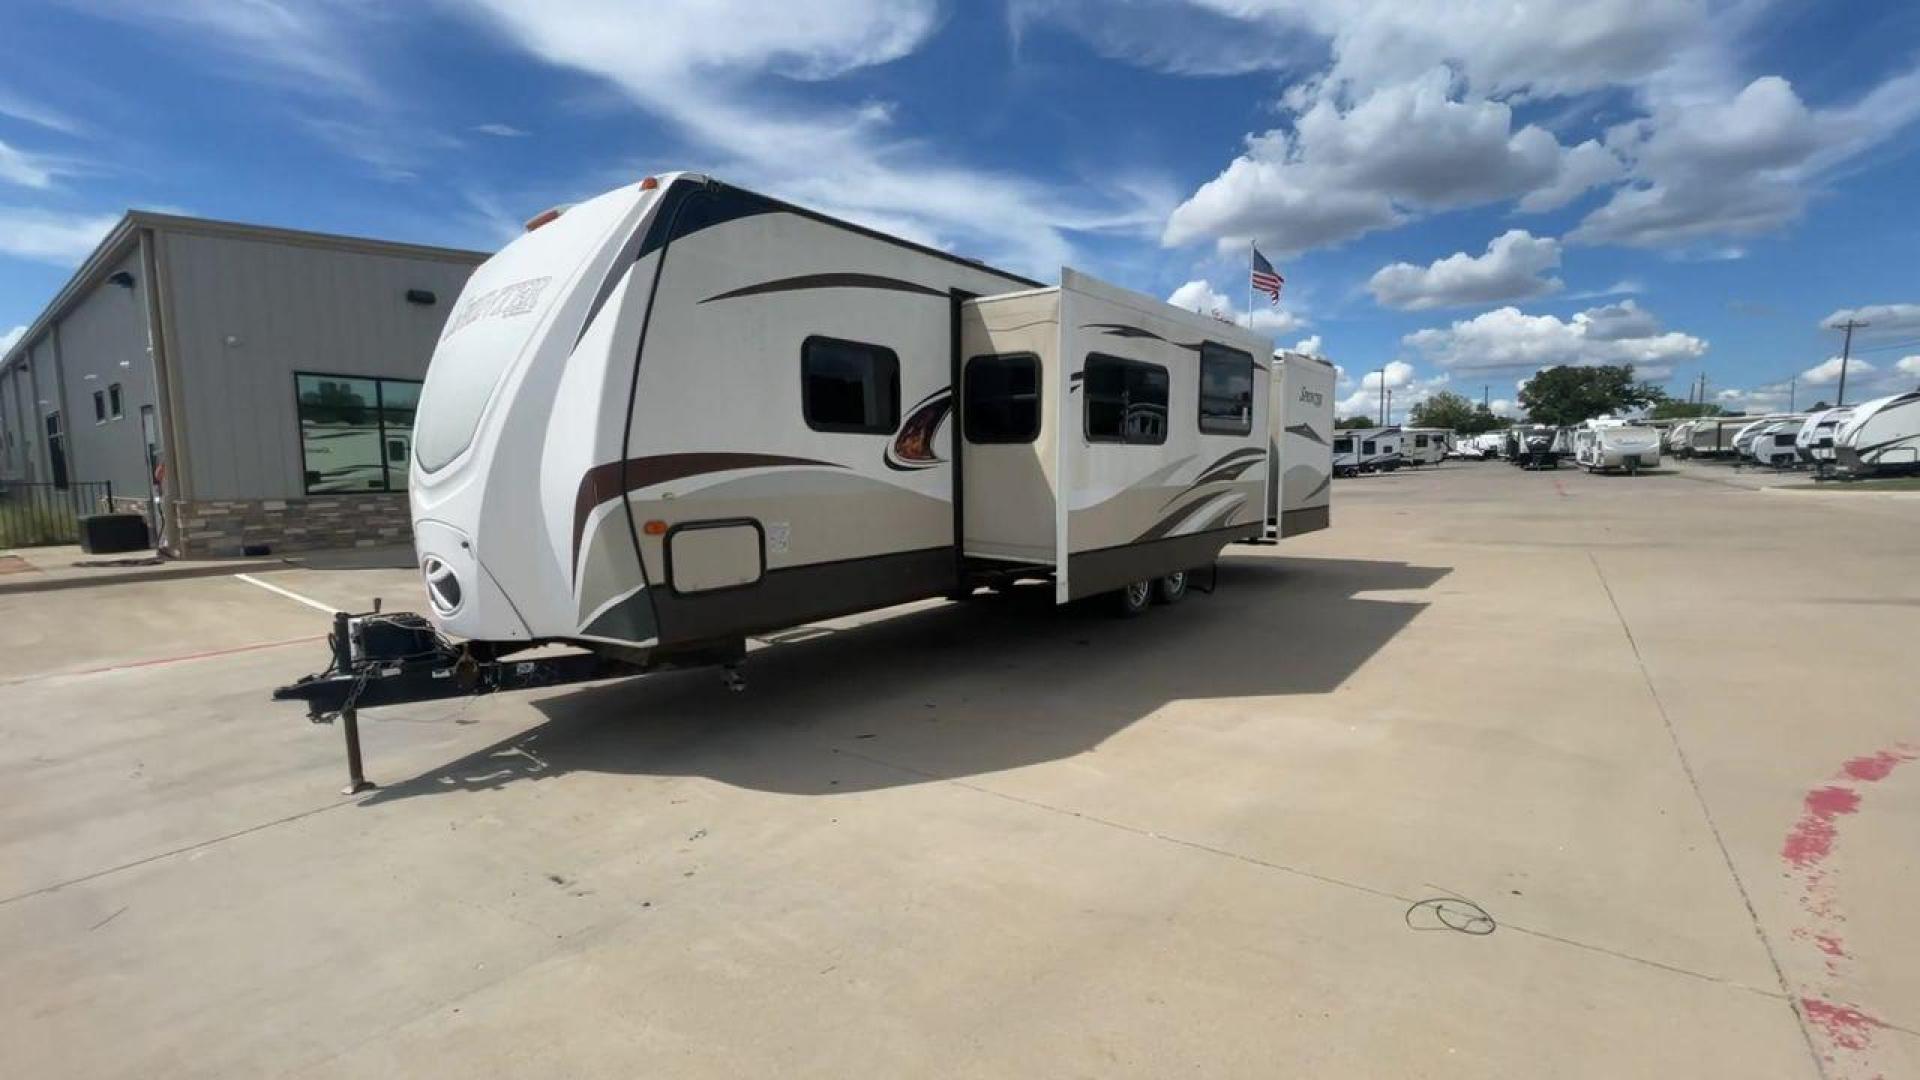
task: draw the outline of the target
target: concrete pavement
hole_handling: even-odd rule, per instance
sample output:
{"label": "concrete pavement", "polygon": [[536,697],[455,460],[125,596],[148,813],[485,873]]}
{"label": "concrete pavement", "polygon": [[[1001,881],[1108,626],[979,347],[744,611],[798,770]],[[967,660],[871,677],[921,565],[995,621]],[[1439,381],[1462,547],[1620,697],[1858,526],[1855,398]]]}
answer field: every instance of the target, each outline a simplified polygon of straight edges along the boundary
{"label": "concrete pavement", "polygon": [[[322,614],[231,577],[90,590],[86,606],[55,594],[0,596],[0,1049],[9,1075],[733,1075],[1900,1076],[1920,1074],[1920,953],[1902,919],[1920,900],[1920,736],[1908,656],[1919,606],[1920,502],[1749,490],[1662,474],[1524,473],[1490,462],[1340,482],[1331,532],[1229,555],[1216,592],[1129,622],[1049,606],[1040,592],[835,621],[754,653],[744,695],[705,672],[371,712],[363,719],[375,794],[341,800],[339,736],[265,700],[268,688],[321,664]],[[328,605],[408,604],[409,572],[303,569],[262,577]]]}

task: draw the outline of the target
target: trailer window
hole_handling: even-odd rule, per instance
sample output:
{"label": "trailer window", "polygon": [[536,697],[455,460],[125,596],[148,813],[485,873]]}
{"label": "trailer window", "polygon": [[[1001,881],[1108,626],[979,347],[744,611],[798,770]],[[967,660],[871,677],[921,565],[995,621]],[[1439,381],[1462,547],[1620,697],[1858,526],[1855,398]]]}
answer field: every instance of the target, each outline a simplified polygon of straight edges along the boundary
{"label": "trailer window", "polygon": [[816,336],[805,340],[802,351],[803,414],[808,427],[821,432],[890,434],[898,427],[900,409],[899,364],[896,352],[884,347]]}
{"label": "trailer window", "polygon": [[310,374],[295,375],[305,490],[311,494],[406,490],[408,485],[407,455],[422,385],[419,381]]}
{"label": "trailer window", "polygon": [[1204,342],[1200,354],[1199,428],[1204,433],[1246,435],[1252,431],[1253,361],[1249,354],[1210,342]]}
{"label": "trailer window", "polygon": [[1002,443],[1018,445],[1036,440],[1040,427],[1039,360],[1033,353],[1016,354],[975,356],[968,360],[964,375],[964,430],[967,441],[978,444]]}
{"label": "trailer window", "polygon": [[1332,448],[1333,452],[1343,454],[1352,452],[1353,448],[1353,441],[1350,437],[1336,439],[1333,443]]}
{"label": "trailer window", "polygon": [[1085,436],[1089,441],[1157,445],[1166,441],[1169,385],[1167,368],[1092,352],[1087,356],[1084,369],[1085,415]]}

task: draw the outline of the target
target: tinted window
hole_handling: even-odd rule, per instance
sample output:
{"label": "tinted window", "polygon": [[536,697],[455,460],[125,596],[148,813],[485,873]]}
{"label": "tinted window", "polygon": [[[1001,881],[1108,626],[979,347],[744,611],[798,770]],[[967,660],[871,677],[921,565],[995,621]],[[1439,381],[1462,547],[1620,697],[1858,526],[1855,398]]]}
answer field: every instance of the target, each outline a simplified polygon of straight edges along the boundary
{"label": "tinted window", "polygon": [[979,355],[968,360],[964,376],[965,394],[963,415],[966,440],[975,443],[1028,443],[1036,439],[1040,428],[1039,361],[1033,354]]}
{"label": "tinted window", "polygon": [[295,376],[305,489],[313,494],[405,490],[408,483],[407,457],[421,384],[415,381],[304,374]]}
{"label": "tinted window", "polygon": [[1207,342],[1201,347],[1199,405],[1199,427],[1202,432],[1241,435],[1249,434],[1252,427],[1253,359],[1248,353]]}
{"label": "tinted window", "polygon": [[1415,435],[1414,444],[1417,448],[1424,448],[1428,446],[1428,436],[1424,434]]}
{"label": "tinted window", "polygon": [[1334,453],[1351,453],[1353,449],[1353,442],[1351,438],[1342,438],[1334,440],[1332,448]]}
{"label": "tinted window", "polygon": [[1166,440],[1169,382],[1167,370],[1163,367],[1099,354],[1089,354],[1085,363],[1084,390],[1086,395],[1085,430],[1087,440],[1161,445]]}
{"label": "tinted window", "polygon": [[107,418],[106,397],[104,391],[94,391],[92,395],[96,422],[104,422]]}
{"label": "tinted window", "polygon": [[814,336],[802,344],[803,415],[809,427],[823,432],[891,434],[899,424],[900,399],[898,355],[883,347]]}
{"label": "tinted window", "polygon": [[1362,453],[1371,455],[1377,452],[1375,440],[1366,440],[1362,442]]}
{"label": "tinted window", "polygon": [[108,391],[109,410],[111,417],[117,419],[123,417],[123,406],[121,385],[116,383],[109,386]]}

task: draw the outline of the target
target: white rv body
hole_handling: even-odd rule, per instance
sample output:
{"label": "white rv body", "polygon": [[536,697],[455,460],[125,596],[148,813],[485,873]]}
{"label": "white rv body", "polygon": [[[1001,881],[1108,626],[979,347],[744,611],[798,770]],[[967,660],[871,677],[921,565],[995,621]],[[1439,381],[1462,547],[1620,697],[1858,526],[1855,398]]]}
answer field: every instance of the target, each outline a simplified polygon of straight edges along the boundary
{"label": "white rv body", "polygon": [[1573,453],[1576,463],[1592,472],[1605,472],[1617,470],[1636,472],[1640,469],[1657,467],[1660,462],[1662,437],[1659,431],[1620,420],[1598,420],[1588,422],[1572,430]]}
{"label": "white rv body", "polygon": [[1269,406],[1272,466],[1268,469],[1268,537],[1285,537],[1326,528],[1330,523],[1334,394],[1338,371],[1331,362],[1316,356],[1285,350],[1273,354],[1272,397]]}
{"label": "white rv body", "polygon": [[[410,482],[415,538],[435,623],[448,634],[483,642],[571,641],[627,658],[685,650],[820,618],[969,590],[974,572],[1034,569],[1065,599],[1210,563],[1225,542],[1259,538],[1265,524],[1269,343],[1252,333],[1066,272],[1055,289],[693,174],[665,174],[582,203],[510,243],[472,276],[441,335],[418,407]],[[995,320],[1025,303],[1036,321],[1018,337],[1019,356],[963,374],[963,365],[1012,347],[1014,328]],[[1211,408],[1230,412],[1230,434],[1199,429],[1203,365],[1213,379]],[[1022,438],[964,438],[962,426],[982,422]],[[1115,442],[1087,438],[1095,424],[1113,424]]]}
{"label": "white rv body", "polygon": [[1920,471],[1920,390],[1871,400],[1856,406],[1852,414],[1835,432],[1833,448],[1836,464],[1846,472],[1856,475],[1896,472]]}
{"label": "white rv body", "polygon": [[1440,463],[1453,447],[1453,433],[1452,429],[1403,427],[1401,429],[1404,464],[1420,466]]}
{"label": "white rv body", "polygon": [[1798,435],[1809,425],[1810,417],[1797,416],[1776,420],[1762,426],[1748,443],[1745,456],[1759,465],[1778,468],[1793,466],[1799,461],[1797,446]]}
{"label": "white rv body", "polygon": [[1834,461],[1834,440],[1836,432],[1853,414],[1853,408],[1843,406],[1828,409],[1813,415],[1797,435],[1795,441],[1795,452],[1802,462],[1816,464]]}
{"label": "white rv body", "polygon": [[1403,442],[1400,429],[1393,427],[1376,427],[1360,429],[1349,429],[1341,433],[1352,438],[1354,467],[1360,472],[1394,471],[1403,463]]}

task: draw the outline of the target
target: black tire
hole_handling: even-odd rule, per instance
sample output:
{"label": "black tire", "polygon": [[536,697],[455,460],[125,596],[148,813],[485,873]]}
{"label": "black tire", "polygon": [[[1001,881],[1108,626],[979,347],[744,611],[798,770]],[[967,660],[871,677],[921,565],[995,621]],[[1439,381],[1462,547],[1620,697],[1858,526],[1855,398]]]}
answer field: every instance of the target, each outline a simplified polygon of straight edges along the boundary
{"label": "black tire", "polygon": [[1178,603],[1188,594],[1188,571],[1178,571],[1153,581],[1153,602],[1162,605],[1170,605]]}
{"label": "black tire", "polygon": [[1154,582],[1149,579],[1132,583],[1113,593],[1115,613],[1122,618],[1133,618],[1145,613],[1152,604],[1155,591]]}

